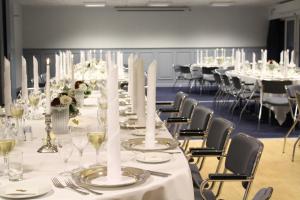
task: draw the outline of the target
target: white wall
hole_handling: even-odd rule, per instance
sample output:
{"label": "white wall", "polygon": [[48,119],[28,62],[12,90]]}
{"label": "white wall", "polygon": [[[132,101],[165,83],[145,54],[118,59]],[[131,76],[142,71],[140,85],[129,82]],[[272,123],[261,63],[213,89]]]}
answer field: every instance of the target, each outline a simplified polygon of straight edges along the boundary
{"label": "white wall", "polygon": [[23,9],[23,48],[171,48],[194,47],[258,47],[265,46],[268,27],[268,10],[264,8],[248,7],[212,8],[208,7],[196,8],[192,8],[192,12],[118,12],[110,8],[59,7],[41,7],[25,6]]}

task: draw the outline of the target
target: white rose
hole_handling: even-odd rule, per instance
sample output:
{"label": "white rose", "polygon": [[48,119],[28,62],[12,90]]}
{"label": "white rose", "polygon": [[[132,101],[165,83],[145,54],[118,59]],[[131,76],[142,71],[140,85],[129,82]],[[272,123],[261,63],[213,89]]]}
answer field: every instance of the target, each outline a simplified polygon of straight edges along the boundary
{"label": "white rose", "polygon": [[60,103],[63,105],[70,105],[72,102],[72,98],[66,95],[62,95],[60,98]]}
{"label": "white rose", "polygon": [[87,90],[87,87],[85,83],[83,83],[79,85],[79,89],[85,91]]}

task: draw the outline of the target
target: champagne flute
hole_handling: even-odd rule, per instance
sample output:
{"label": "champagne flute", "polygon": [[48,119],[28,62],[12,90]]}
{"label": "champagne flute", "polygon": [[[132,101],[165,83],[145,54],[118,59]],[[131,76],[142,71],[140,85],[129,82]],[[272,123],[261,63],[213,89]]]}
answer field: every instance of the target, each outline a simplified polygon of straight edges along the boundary
{"label": "champagne flute", "polygon": [[60,136],[62,137],[58,137],[57,142],[58,152],[60,156],[60,157],[64,163],[64,171],[58,174],[64,176],[69,176],[71,173],[67,170],[68,162],[69,161],[71,156],[72,156],[73,151],[73,147],[72,140],[70,136],[64,136],[66,137]]}
{"label": "champagne flute", "polygon": [[82,169],[83,167],[82,161],[83,153],[84,150],[88,144],[88,141],[86,136],[86,132],[85,130],[81,128],[77,128],[73,127],[74,128],[70,128],[72,136],[72,142],[76,149],[78,150],[80,158],[79,161],[79,167],[77,168]]}
{"label": "champagne flute", "polygon": [[102,143],[104,142],[105,138],[105,132],[89,132],[87,135],[89,141],[95,149],[96,151],[96,162],[94,166],[99,166],[99,151]]}
{"label": "champagne flute", "polygon": [[37,115],[38,105],[40,101],[40,94],[38,92],[32,91],[34,92],[31,92],[28,98],[30,106],[33,108],[33,113],[32,118],[34,119],[38,119],[38,117],[34,117]]}
{"label": "champagne flute", "polygon": [[20,123],[22,123],[22,119],[24,112],[24,106],[21,104],[17,102],[13,102],[10,106],[10,109],[12,117],[16,119],[16,127],[19,132],[20,127]]}

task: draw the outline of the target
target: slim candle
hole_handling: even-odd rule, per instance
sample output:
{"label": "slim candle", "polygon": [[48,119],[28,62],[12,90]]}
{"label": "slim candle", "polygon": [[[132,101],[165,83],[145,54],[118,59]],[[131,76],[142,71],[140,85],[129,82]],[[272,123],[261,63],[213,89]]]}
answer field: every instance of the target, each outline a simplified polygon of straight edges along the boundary
{"label": "slim candle", "polygon": [[35,56],[33,56],[33,70],[34,86],[34,91],[37,92],[38,92],[39,88],[39,79],[38,75],[39,77],[38,70],[38,62]]}
{"label": "slim candle", "polygon": [[46,114],[50,114],[51,113],[50,106],[51,101],[50,98],[50,60],[48,57],[46,60],[46,87],[45,91],[46,97]]}

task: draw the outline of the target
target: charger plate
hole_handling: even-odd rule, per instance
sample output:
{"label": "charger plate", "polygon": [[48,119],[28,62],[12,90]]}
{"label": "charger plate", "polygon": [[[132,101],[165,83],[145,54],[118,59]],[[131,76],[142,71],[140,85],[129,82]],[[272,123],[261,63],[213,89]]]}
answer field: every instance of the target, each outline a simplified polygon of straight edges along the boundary
{"label": "charger plate", "polygon": [[155,151],[161,151],[174,149],[178,147],[178,143],[176,140],[169,138],[155,138],[155,144],[153,148],[146,148],[145,143],[145,138],[133,138],[135,139],[130,139],[122,142],[122,146],[127,150],[136,151],[146,152]]}
{"label": "charger plate", "polygon": [[97,167],[93,167],[81,170],[72,174],[73,179],[78,185],[82,185],[91,188],[95,189],[112,188],[124,187],[126,186],[135,185],[143,183],[149,178],[150,174],[150,172],[139,168],[129,167],[123,167],[121,168],[122,172],[122,178],[124,178],[127,180],[115,183],[107,182],[104,181],[99,183],[95,180],[100,179],[104,180],[107,175],[107,167],[105,166],[95,166]]}
{"label": "charger plate", "polygon": [[[122,122],[120,122],[120,127],[124,129],[143,129],[147,127],[145,126],[136,124],[136,120],[130,120],[129,118],[129,120]],[[156,128],[161,128],[163,126],[163,122],[161,121],[156,121],[155,126],[156,124]]]}

